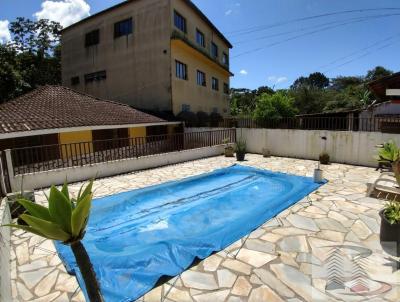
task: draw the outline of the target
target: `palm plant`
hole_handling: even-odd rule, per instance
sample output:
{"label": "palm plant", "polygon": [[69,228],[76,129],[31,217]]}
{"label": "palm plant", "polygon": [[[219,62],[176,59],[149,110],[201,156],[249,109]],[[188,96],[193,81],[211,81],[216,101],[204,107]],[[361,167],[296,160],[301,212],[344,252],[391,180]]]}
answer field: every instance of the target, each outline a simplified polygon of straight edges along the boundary
{"label": "palm plant", "polygon": [[19,199],[18,203],[22,205],[27,211],[18,217],[26,224],[9,224],[5,226],[21,229],[43,237],[48,239],[60,241],[70,246],[85,283],[87,294],[91,302],[99,302],[103,301],[100,291],[100,287],[96,278],[95,272],[85,248],[81,242],[85,234],[85,230],[88,222],[93,194],[92,192],[93,180],[83,189],[82,186],[76,199],[70,197],[67,183],[65,182],[60,192],[55,186],[51,187],[49,196],[47,197],[48,203],[48,208],[24,199]]}
{"label": "palm plant", "polygon": [[396,180],[400,187],[400,150],[394,141],[391,140],[383,144],[383,146],[379,149],[378,154],[378,161],[384,163],[390,164],[394,173]]}

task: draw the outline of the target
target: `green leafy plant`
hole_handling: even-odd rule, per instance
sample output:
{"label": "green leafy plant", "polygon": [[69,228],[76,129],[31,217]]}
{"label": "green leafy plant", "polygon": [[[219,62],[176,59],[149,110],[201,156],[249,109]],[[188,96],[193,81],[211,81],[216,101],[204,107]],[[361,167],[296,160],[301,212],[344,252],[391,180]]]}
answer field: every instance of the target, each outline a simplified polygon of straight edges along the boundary
{"label": "green leafy plant", "polygon": [[330,160],[330,157],[328,153],[326,152],[322,152],[319,156],[319,160],[321,164],[329,164]]}
{"label": "green leafy plant", "polygon": [[243,154],[246,153],[246,141],[242,139],[239,139],[236,143],[235,148],[235,152]]}
{"label": "green leafy plant", "polygon": [[387,141],[389,142],[384,143],[382,147],[378,149],[378,155],[377,160],[382,163],[390,164],[394,173],[397,182],[400,186],[400,150],[397,145],[393,140]]}
{"label": "green leafy plant", "polygon": [[385,205],[383,213],[385,217],[391,225],[398,224],[400,224],[400,203],[398,202],[393,201],[391,202],[390,202]]}
{"label": "green leafy plant", "polygon": [[92,190],[93,180],[84,188],[82,186],[76,199],[70,197],[67,183],[65,182],[60,192],[55,186],[51,187],[48,198],[48,208],[25,199],[19,199],[17,202],[25,208],[26,212],[18,217],[27,224],[23,225],[19,224],[9,224],[5,226],[21,229],[43,237],[48,239],[60,241],[70,246],[85,283],[88,296],[90,300],[96,302],[103,301],[100,291],[100,287],[97,280],[92,264],[84,246],[81,242],[85,234],[85,231],[89,218],[93,194]]}

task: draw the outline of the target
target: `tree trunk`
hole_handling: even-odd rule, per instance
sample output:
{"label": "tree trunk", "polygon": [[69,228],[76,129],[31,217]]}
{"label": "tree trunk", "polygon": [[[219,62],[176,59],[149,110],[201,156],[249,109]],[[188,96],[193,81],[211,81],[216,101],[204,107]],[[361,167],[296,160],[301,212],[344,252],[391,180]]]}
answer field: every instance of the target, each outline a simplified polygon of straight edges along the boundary
{"label": "tree trunk", "polygon": [[86,289],[90,302],[103,302],[103,299],[101,295],[99,283],[98,283],[95,272],[93,268],[89,257],[87,253],[85,248],[81,242],[82,241],[76,241],[71,244],[71,248],[73,252],[78,266],[85,283]]}
{"label": "tree trunk", "polygon": [[398,160],[392,163],[392,169],[394,173],[396,180],[399,186],[400,186],[400,160]]}

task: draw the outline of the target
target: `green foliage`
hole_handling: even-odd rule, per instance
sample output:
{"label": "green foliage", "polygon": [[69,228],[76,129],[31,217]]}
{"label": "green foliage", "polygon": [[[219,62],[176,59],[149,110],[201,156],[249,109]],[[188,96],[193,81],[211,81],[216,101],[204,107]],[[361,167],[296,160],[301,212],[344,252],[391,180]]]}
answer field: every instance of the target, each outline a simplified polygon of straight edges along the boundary
{"label": "green foliage", "polygon": [[390,140],[389,142],[384,143],[382,147],[378,149],[378,161],[382,162],[391,163],[391,164],[399,160],[400,158],[400,151],[398,147],[394,141]]}
{"label": "green foliage", "polygon": [[298,88],[289,90],[289,94],[294,100],[294,106],[297,108],[299,113],[304,114],[318,113],[323,111],[326,105],[331,102],[334,98],[334,94],[330,91],[319,89],[312,87],[303,86]]}
{"label": "green foliage", "polygon": [[84,234],[89,217],[93,193],[92,191],[93,179],[82,192],[82,187],[76,200],[69,197],[68,188],[66,182],[63,186],[61,191],[52,185],[50,190],[50,194],[48,198],[48,208],[24,199],[17,200],[26,209],[26,213],[19,216],[27,225],[12,224],[6,225],[8,226],[21,229],[49,239],[61,241],[65,243],[71,243],[82,239]]}
{"label": "green foliage", "polygon": [[322,152],[319,156],[319,160],[321,164],[329,164],[330,160],[330,157],[328,153],[326,152]]}
{"label": "green foliage", "polygon": [[61,84],[61,53],[59,43],[60,33],[61,27],[59,23],[47,20],[32,21],[24,18],[18,18],[11,23],[10,30],[13,40],[6,45],[0,45],[0,103],[16,97],[40,86],[48,84]]}
{"label": "green foliage", "polygon": [[197,126],[200,127],[206,127],[208,126],[210,121],[210,117],[206,112],[200,111],[196,113],[197,117]]}
{"label": "green foliage", "polygon": [[268,119],[279,119],[285,117],[292,117],[298,112],[294,107],[293,98],[282,92],[278,92],[272,95],[265,93],[256,98],[256,107],[254,111],[253,117],[255,120],[262,121]]}
{"label": "green foliage", "polygon": [[236,142],[235,148],[235,152],[240,153],[246,153],[246,141],[241,138]]}
{"label": "green foliage", "polygon": [[393,202],[390,202],[385,205],[383,213],[384,215],[391,225],[398,224],[400,223],[400,203],[395,201],[391,201]]}
{"label": "green foliage", "polygon": [[387,69],[381,66],[378,66],[373,69],[368,71],[366,76],[366,80],[369,81],[373,81],[384,77],[389,76],[393,74],[393,71]]}
{"label": "green foliage", "polygon": [[329,86],[329,80],[323,73],[317,72],[313,72],[315,73],[311,73],[308,77],[300,77],[296,80],[294,82],[291,87],[291,89],[297,89],[301,87],[307,87],[321,89],[325,88]]}

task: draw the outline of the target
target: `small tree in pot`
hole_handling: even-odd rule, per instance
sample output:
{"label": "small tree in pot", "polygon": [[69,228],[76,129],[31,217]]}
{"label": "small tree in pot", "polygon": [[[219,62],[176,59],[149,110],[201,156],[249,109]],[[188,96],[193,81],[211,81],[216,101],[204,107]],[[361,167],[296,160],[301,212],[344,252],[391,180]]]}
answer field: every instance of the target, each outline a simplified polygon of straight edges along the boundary
{"label": "small tree in pot", "polygon": [[244,161],[246,152],[246,143],[243,139],[239,139],[237,142],[235,147],[236,157],[238,161]]}
{"label": "small tree in pot", "polygon": [[387,203],[383,210],[380,211],[381,221],[380,236],[380,240],[383,246],[388,253],[398,256],[400,255],[400,203],[395,201]]}
{"label": "small tree in pot", "polygon": [[400,150],[396,144],[396,143],[391,140],[390,141],[383,144],[383,147],[378,149],[378,161],[382,163],[390,164],[394,173],[394,175],[399,186],[400,186]]}
{"label": "small tree in pot", "polygon": [[43,237],[52,240],[62,241],[65,244],[70,245],[80,271],[84,280],[87,294],[91,302],[102,302],[103,300],[97,279],[89,257],[84,246],[81,242],[85,234],[85,230],[89,219],[92,197],[93,195],[92,190],[93,180],[83,190],[83,185],[79,193],[77,199],[70,198],[67,184],[65,183],[60,192],[56,187],[52,186],[50,190],[50,194],[48,198],[48,208],[24,199],[17,200],[27,211],[18,217],[26,224],[9,224],[4,226],[17,228]]}

